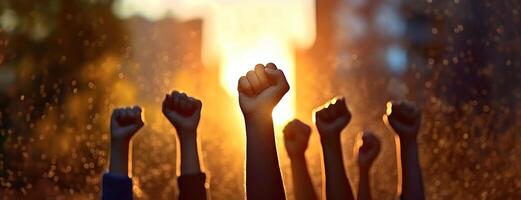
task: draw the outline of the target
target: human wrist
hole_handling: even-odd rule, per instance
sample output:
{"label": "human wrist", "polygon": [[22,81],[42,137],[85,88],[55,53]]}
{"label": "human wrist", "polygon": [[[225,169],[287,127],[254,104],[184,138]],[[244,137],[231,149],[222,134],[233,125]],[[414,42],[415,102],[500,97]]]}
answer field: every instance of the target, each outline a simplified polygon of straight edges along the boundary
{"label": "human wrist", "polygon": [[189,142],[197,140],[197,128],[176,128],[177,136],[181,143],[184,142]]}
{"label": "human wrist", "polygon": [[127,142],[123,141],[113,140],[111,143],[110,155],[109,170],[110,173],[123,176],[129,176],[128,170],[129,152],[129,148],[130,144]]}
{"label": "human wrist", "polygon": [[263,109],[263,110],[247,112],[243,112],[243,117],[244,115],[245,120],[263,120],[268,118],[271,119],[272,111],[272,109]]}
{"label": "human wrist", "polygon": [[372,163],[370,164],[359,165],[359,170],[360,176],[368,174],[369,171],[372,165]]}
{"label": "human wrist", "polygon": [[182,152],[186,150],[197,150],[197,139],[195,137],[191,136],[189,137],[191,138],[187,138],[181,139],[179,140],[180,144],[180,147]]}
{"label": "human wrist", "polygon": [[340,142],[340,133],[320,133],[320,140],[322,145],[324,145],[335,144]]}
{"label": "human wrist", "polygon": [[415,138],[404,138],[400,137],[399,140],[400,138],[400,146],[402,150],[404,150],[413,149],[418,147],[417,142]]}
{"label": "human wrist", "polygon": [[110,139],[111,147],[111,151],[116,150],[123,150],[127,149],[128,150],[129,145],[130,147],[130,139],[125,138],[115,137],[111,136],[111,141]]}
{"label": "human wrist", "polygon": [[289,156],[291,164],[292,163],[305,163],[306,161],[305,154],[303,153],[299,154]]}

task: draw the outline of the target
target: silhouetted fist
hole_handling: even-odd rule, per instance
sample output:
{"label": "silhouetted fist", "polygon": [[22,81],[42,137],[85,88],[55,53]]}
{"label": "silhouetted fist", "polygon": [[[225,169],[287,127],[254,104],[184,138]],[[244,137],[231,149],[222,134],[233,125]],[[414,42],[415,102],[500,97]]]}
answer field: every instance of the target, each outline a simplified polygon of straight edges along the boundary
{"label": "silhouetted fist", "polygon": [[256,65],[254,69],[250,71],[244,76],[240,77],[238,82],[239,100],[240,106],[242,111],[245,116],[253,114],[271,114],[271,112],[276,105],[289,90],[289,85],[283,72],[279,69],[272,62],[264,66],[261,64]]}
{"label": "silhouetted fist", "polygon": [[304,154],[307,148],[311,132],[311,128],[307,125],[299,120],[295,119],[287,124],[283,130],[284,136],[284,141],[287,152],[290,159],[296,158],[300,156],[304,156]]}
{"label": "silhouetted fist", "polygon": [[391,102],[393,101],[387,103],[387,108],[386,113],[384,116],[384,122],[390,127],[394,130],[401,140],[416,140],[417,135],[420,127],[421,121],[421,114],[418,108],[412,104],[407,102]]}
{"label": "silhouetted fist", "polygon": [[181,93],[177,91],[174,91],[170,94],[166,94],[162,107],[162,111],[164,115],[176,129],[179,137],[182,138],[184,137],[183,133],[194,133],[197,129],[200,118],[202,103],[201,101],[192,97],[187,96],[185,93]]}
{"label": "silhouetted fist", "polygon": [[339,135],[341,132],[347,125],[351,119],[351,114],[347,107],[344,97],[340,99],[336,99],[335,103],[329,104],[323,108],[319,111],[315,113],[315,122],[318,130],[321,137],[324,138],[331,136]]}
{"label": "silhouetted fist", "polygon": [[142,111],[140,107],[136,106],[132,108],[128,107],[124,108],[120,108],[114,109],[111,118],[110,128],[111,132],[111,139],[114,140],[130,141],[132,137],[144,124],[142,117]]}
{"label": "silhouetted fist", "polygon": [[379,139],[371,132],[364,132],[362,138],[361,138],[363,143],[362,144],[358,150],[358,161],[359,167],[368,169],[379,154],[381,144]]}

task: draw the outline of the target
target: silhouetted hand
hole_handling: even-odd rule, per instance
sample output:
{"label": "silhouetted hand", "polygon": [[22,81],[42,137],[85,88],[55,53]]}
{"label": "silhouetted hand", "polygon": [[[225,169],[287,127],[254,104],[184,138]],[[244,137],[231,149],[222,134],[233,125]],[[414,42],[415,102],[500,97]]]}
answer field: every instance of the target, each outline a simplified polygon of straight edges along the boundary
{"label": "silhouetted hand", "polygon": [[242,112],[245,116],[259,114],[270,114],[273,109],[282,98],[289,90],[289,85],[283,72],[276,67],[274,63],[268,63],[265,68],[262,64],[256,65],[254,70],[247,72],[246,76],[241,76],[238,82],[239,101]]}
{"label": "silhouetted hand", "polygon": [[421,169],[419,159],[418,145],[416,141],[421,123],[421,114],[418,108],[410,103],[402,102],[388,102],[386,114],[382,117],[387,126],[393,129],[400,140],[395,140],[397,146],[396,150],[400,157],[399,168],[401,165],[401,181],[402,179],[400,199],[405,200],[412,199],[417,200],[425,199]]}
{"label": "silhouetted hand", "polygon": [[110,128],[111,132],[111,140],[115,140],[129,142],[132,137],[144,124],[142,120],[142,111],[140,107],[136,106],[132,108],[128,107],[124,108],[120,108],[114,109],[111,118]]}
{"label": "silhouetted hand", "polygon": [[335,103],[330,104],[326,107],[315,113],[315,122],[320,135],[323,139],[327,138],[331,136],[338,136],[341,132],[347,125],[351,119],[351,114],[346,106],[345,99],[341,98],[342,99],[337,99]]}
{"label": "silhouetted hand", "polygon": [[284,141],[287,152],[291,162],[291,166],[293,181],[295,199],[300,200],[316,200],[317,198],[309,173],[305,156],[305,152],[307,148],[311,132],[311,128],[307,125],[299,120],[295,119],[287,124],[283,130],[284,136]]}
{"label": "silhouetted hand", "polygon": [[343,98],[336,100],[333,104],[330,103],[319,111],[315,113],[315,122],[321,139],[325,176],[324,187],[325,189],[323,194],[325,199],[354,199],[352,190],[345,172],[345,169],[343,161],[342,148],[340,135],[351,119],[351,115]]}
{"label": "silhouetted hand", "polygon": [[311,128],[307,125],[299,120],[295,119],[287,124],[283,130],[284,136],[284,141],[287,152],[290,159],[301,157],[303,157],[306,150],[308,146],[308,142],[310,137],[311,132]]}
{"label": "silhouetted hand", "polygon": [[190,134],[195,133],[199,123],[200,119],[202,104],[200,100],[188,96],[184,93],[179,93],[178,91],[174,91],[170,94],[166,94],[162,107],[162,111],[164,115],[176,129],[179,137],[182,138],[186,137],[182,134]]}
{"label": "silhouetted hand", "polygon": [[401,140],[407,142],[407,141],[416,140],[420,126],[421,122],[421,114],[417,107],[410,103],[409,102],[398,102],[387,102],[387,110],[384,116],[384,122],[390,127],[394,130]]}
{"label": "silhouetted hand", "polygon": [[359,149],[358,150],[358,163],[360,168],[369,169],[374,161],[378,155],[380,151],[380,145],[381,147],[380,140],[371,132],[364,132],[362,138],[361,138],[363,142]]}

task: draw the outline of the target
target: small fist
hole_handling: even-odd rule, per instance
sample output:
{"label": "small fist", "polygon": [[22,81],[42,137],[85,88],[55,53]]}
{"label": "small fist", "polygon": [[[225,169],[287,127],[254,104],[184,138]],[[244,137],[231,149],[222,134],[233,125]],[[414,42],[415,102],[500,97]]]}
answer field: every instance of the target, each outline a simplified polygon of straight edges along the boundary
{"label": "small fist", "polygon": [[130,141],[132,137],[144,124],[142,117],[142,111],[140,107],[136,106],[132,108],[128,107],[124,108],[120,108],[114,109],[111,118],[110,128],[111,134],[111,139],[114,140]]}
{"label": "small fist", "polygon": [[362,138],[362,145],[359,147],[358,152],[358,163],[360,168],[368,169],[379,154],[381,144],[379,139],[371,132],[364,132]]}
{"label": "small fist", "polygon": [[318,130],[321,137],[324,138],[331,136],[339,135],[341,132],[347,125],[351,119],[351,114],[346,105],[344,97],[340,99],[336,99],[336,101],[327,105],[328,106],[321,109],[321,110],[315,113],[315,122]]}
{"label": "small fist", "polygon": [[417,135],[420,127],[421,121],[421,114],[418,108],[412,104],[407,102],[387,102],[387,109],[386,113],[383,118],[385,123],[394,130],[401,140],[416,140]]}
{"label": "small fist", "polygon": [[285,145],[288,155],[291,159],[299,157],[303,157],[308,145],[309,140],[311,132],[311,128],[307,125],[299,120],[295,119],[287,124],[283,130],[284,136],[284,141]]}
{"label": "small fist", "polygon": [[179,93],[178,91],[174,91],[170,94],[166,94],[162,107],[162,111],[164,115],[176,129],[179,137],[183,137],[179,134],[184,132],[194,133],[197,129],[200,118],[202,103],[200,100],[188,96],[184,93]]}
{"label": "small fist", "polygon": [[244,115],[267,113],[271,114],[271,112],[276,105],[289,90],[289,85],[283,72],[272,63],[270,63],[265,66],[261,64],[256,65],[254,69],[250,71],[244,76],[240,77],[238,83],[239,101],[241,109]]}

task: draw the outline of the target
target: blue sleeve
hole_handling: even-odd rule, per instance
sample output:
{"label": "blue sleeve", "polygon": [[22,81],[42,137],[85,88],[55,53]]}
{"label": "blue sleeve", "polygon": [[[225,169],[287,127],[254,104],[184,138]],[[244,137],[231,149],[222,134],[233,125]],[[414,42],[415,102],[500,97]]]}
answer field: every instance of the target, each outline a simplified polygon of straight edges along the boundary
{"label": "blue sleeve", "polygon": [[133,200],[132,185],[132,181],[128,176],[114,175],[116,174],[106,173],[103,175],[102,190],[102,200]]}

